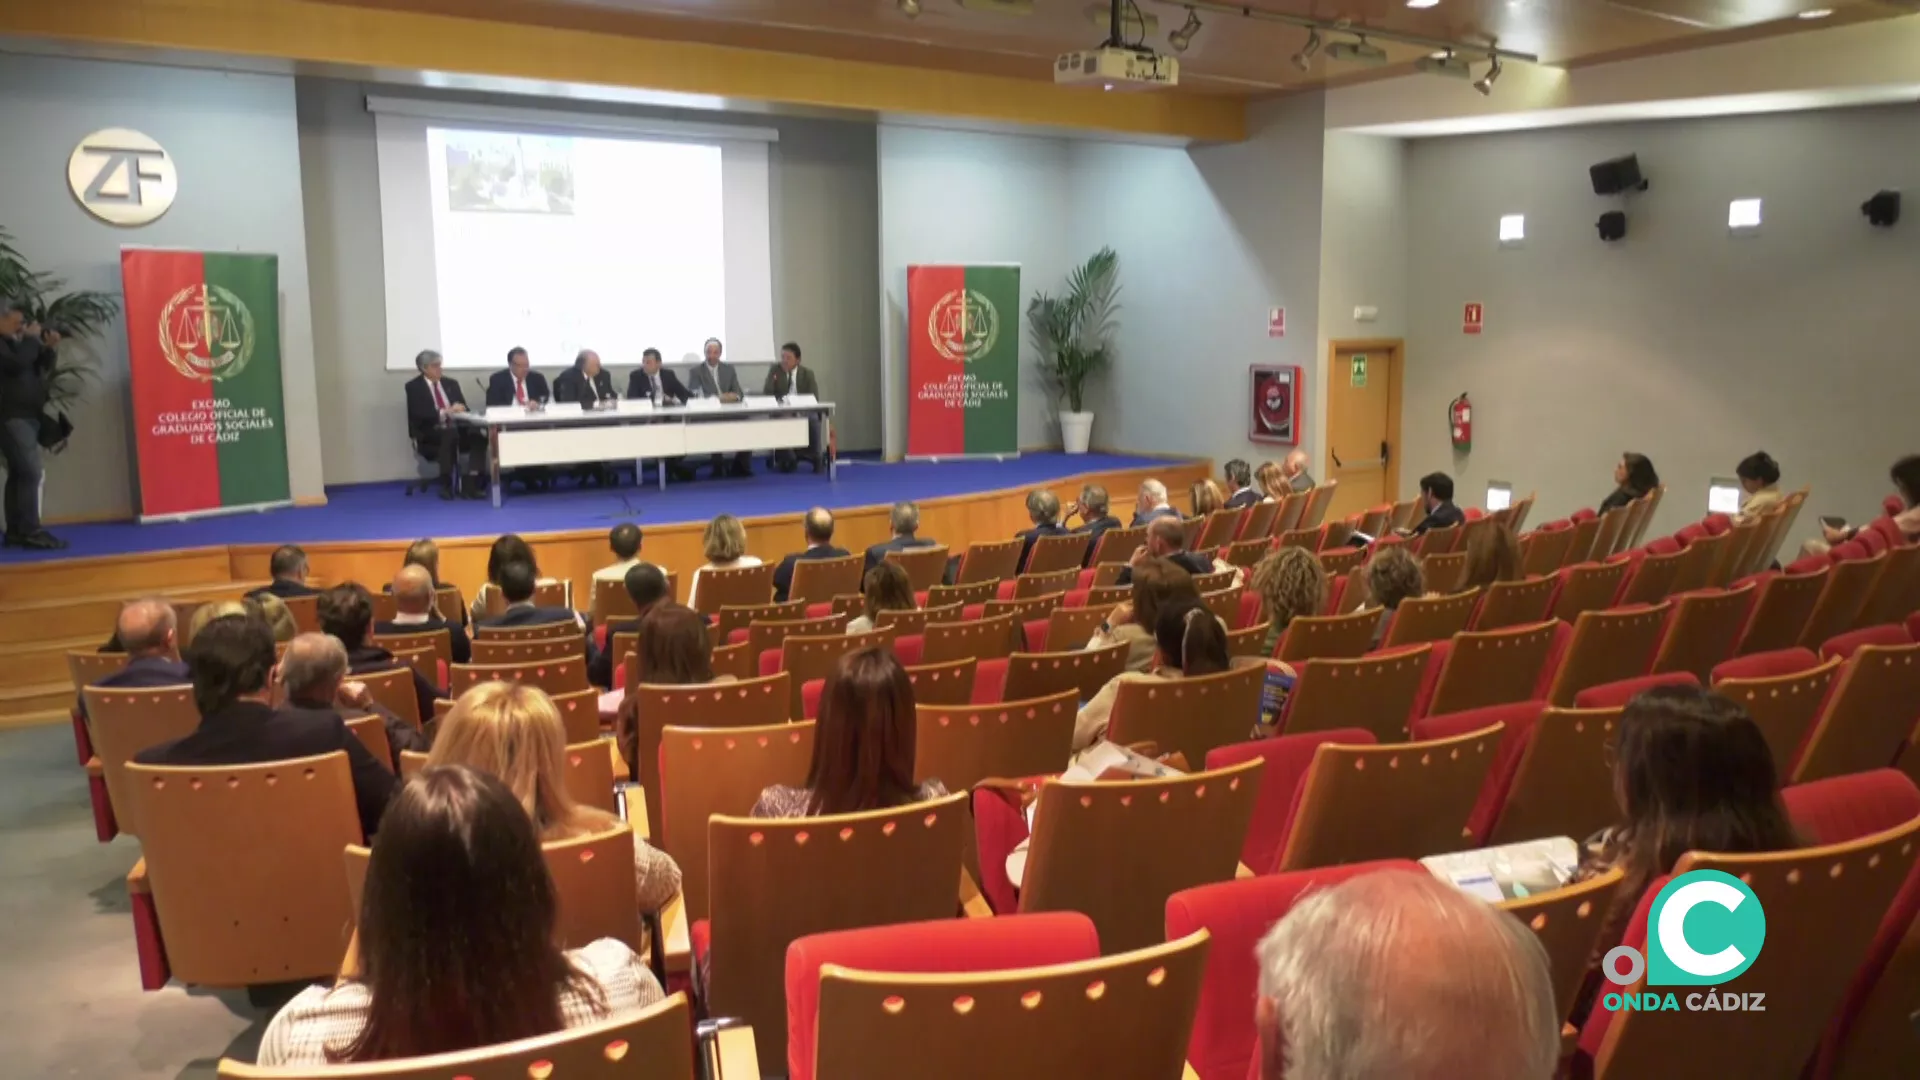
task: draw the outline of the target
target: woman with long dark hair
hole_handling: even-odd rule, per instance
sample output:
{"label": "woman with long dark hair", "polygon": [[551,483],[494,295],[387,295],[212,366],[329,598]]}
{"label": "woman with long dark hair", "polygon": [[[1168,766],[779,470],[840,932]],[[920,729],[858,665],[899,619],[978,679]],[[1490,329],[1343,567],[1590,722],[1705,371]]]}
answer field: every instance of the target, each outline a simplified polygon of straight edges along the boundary
{"label": "woman with long dark hair", "polygon": [[[666,602],[653,608],[639,624],[634,681],[639,684],[681,686],[737,681],[731,674],[716,677],[712,669],[710,640],[705,620],[689,607]],[[639,695],[633,693],[624,698],[615,719],[615,736],[624,757],[633,770],[633,779],[639,778]]]}
{"label": "woman with long dark hair", "polygon": [[261,1042],[260,1065],[305,1066],[400,1059],[480,1048],[583,1026],[638,1010],[661,999],[662,991],[641,958],[622,942],[607,938],[565,953],[554,944],[556,897],[532,821],[504,782],[474,769],[453,765],[427,768],[407,782],[386,812],[369,864],[359,919],[359,977],[307,988],[272,1020]]}
{"label": "woman with long dark hair", "polygon": [[[471,605],[470,618],[476,622],[490,615],[491,593],[499,588],[500,574],[507,565],[516,562],[524,563],[532,572],[538,586],[549,586],[556,583],[556,579],[542,576],[532,546],[517,534],[504,534],[496,539],[490,548],[486,569],[487,580],[476,593]],[[435,560],[437,568],[437,550]]]}
{"label": "woman with long dark hair", "polygon": [[1602,502],[1597,509],[1597,513],[1603,514],[1611,510],[1623,507],[1644,496],[1660,486],[1659,478],[1650,459],[1645,455],[1633,452],[1625,452],[1616,467],[1614,477],[1616,488]]}
{"label": "woman with long dark hair", "polygon": [[850,634],[867,633],[875,628],[874,619],[881,612],[893,610],[916,610],[918,606],[910,579],[899,563],[884,560],[865,573],[863,581],[863,609],[861,614],[849,621],[846,632]]}
{"label": "woman with long dark hair", "polygon": [[941,797],[948,793],[937,779],[916,785],[914,775],[917,723],[911,680],[891,651],[873,646],[844,655],[826,679],[806,786],[771,785],[763,790],[750,815],[756,817],[783,818],[837,814],[883,809]]}
{"label": "woman with long dark hair", "polygon": [[1487,527],[1476,530],[1467,542],[1464,576],[1458,590],[1485,589],[1496,583],[1523,580],[1522,559],[1517,538],[1511,527],[1504,523],[1495,523]]}

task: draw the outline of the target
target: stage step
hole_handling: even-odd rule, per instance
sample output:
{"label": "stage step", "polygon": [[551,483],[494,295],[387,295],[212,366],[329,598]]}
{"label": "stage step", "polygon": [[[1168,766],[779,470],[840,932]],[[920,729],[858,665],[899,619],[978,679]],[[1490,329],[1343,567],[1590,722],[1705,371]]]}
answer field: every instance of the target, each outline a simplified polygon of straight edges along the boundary
{"label": "stage step", "polygon": [[75,691],[63,672],[59,682],[44,682],[20,687],[0,687],[0,729],[54,723],[65,723],[69,718]]}
{"label": "stage step", "polygon": [[16,644],[0,644],[0,689],[27,686],[48,681],[55,674],[65,675],[68,671],[66,656],[67,651],[94,651],[107,639],[102,635],[86,635],[67,638],[43,638]]}
{"label": "stage step", "polygon": [[[103,591],[96,587],[76,590],[62,597],[15,599],[10,592],[6,601],[0,603],[0,649],[60,640],[90,637],[94,648],[106,642],[111,635],[120,608],[126,601],[151,595],[178,602],[207,601],[238,598],[247,591],[267,584],[266,580],[225,581],[126,588],[114,591]],[[59,663],[64,670],[64,657]]]}
{"label": "stage step", "polygon": [[0,568],[1,612],[23,602],[93,595],[138,596],[159,589],[229,582],[234,576],[229,548],[217,547],[180,551],[144,553],[133,557],[113,556],[22,564]]}

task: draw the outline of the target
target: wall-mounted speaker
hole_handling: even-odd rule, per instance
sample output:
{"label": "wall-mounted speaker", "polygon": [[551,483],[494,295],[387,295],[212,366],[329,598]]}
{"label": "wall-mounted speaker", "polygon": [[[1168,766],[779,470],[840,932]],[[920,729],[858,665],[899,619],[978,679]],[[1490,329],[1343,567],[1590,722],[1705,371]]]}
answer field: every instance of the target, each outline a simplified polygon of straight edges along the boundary
{"label": "wall-mounted speaker", "polygon": [[1601,215],[1596,224],[1598,234],[1602,240],[1610,242],[1620,240],[1627,235],[1627,218],[1623,211],[1609,211]]}
{"label": "wall-mounted speaker", "polygon": [[1899,192],[1890,190],[1882,190],[1861,205],[1861,211],[1873,226],[1882,227],[1891,227],[1899,220],[1901,196]]}
{"label": "wall-mounted speaker", "polygon": [[1637,155],[1629,155],[1590,166],[1590,177],[1594,193],[1600,195],[1610,195],[1632,190],[1645,190],[1649,184],[1643,177],[1637,162]]}

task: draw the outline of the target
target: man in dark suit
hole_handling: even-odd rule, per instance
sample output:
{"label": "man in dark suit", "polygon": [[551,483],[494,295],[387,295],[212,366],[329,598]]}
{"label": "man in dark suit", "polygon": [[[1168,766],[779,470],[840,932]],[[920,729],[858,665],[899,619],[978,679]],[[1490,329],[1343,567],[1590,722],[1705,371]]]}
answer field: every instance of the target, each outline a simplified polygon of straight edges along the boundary
{"label": "man in dark suit", "polygon": [[444,377],[442,357],[437,351],[424,350],[415,357],[420,375],[405,384],[409,434],[419,456],[438,462],[440,471],[441,497],[450,500],[456,496],[454,481],[458,454],[465,452],[468,462],[468,478],[462,494],[475,499],[484,497],[487,436],[479,428],[459,424],[453,418],[468,411],[461,389],[456,381]]}
{"label": "man in dark suit", "polygon": [[[685,405],[690,395],[674,373],[663,366],[661,353],[655,348],[650,347],[644,350],[642,368],[630,374],[626,395],[628,399],[652,401],[657,408]],[[685,466],[683,458],[676,457],[665,460],[665,467],[670,477],[679,481],[694,480],[694,472]]]}
{"label": "man in dark suit", "polygon": [[[807,395],[818,399],[818,386],[813,370],[802,366],[801,346],[790,341],[782,346],[780,362],[769,371],[763,387],[763,394],[781,400],[797,395]],[[774,466],[781,472],[792,473],[797,467],[797,459],[808,460],[815,475],[820,471],[822,459],[821,417],[814,415],[809,417],[809,444],[805,450],[799,451],[783,448],[775,451]]]}
{"label": "man in dark suit", "polygon": [[[348,583],[327,590],[320,595],[317,610],[321,631],[339,640],[346,651],[349,674],[364,674],[391,671],[404,666],[390,651],[368,643],[373,623],[371,595],[360,584]],[[423,723],[434,716],[434,702],[447,696],[416,671],[412,671],[419,715]]]}
{"label": "man in dark suit", "polygon": [[889,541],[869,547],[866,551],[863,573],[870,571],[884,561],[888,551],[912,549],[937,545],[937,541],[916,537],[920,514],[915,503],[909,502],[897,502],[891,509],[890,522],[893,535]]}
{"label": "man in dark suit", "polygon": [[584,627],[584,622],[576,612],[564,607],[536,607],[533,601],[537,580],[533,568],[523,561],[513,560],[500,567],[497,583],[508,606],[501,614],[478,621],[476,627],[523,627],[545,625],[561,622],[571,622]]}
{"label": "man in dark suit", "polygon": [[[106,688],[146,688],[183,685],[191,681],[190,673],[178,654],[176,614],[170,603],[159,599],[140,599],[124,605],[117,616],[115,639],[129,659],[121,670],[93,682],[90,686]],[[77,708],[82,718],[86,716],[85,696],[81,694]]]}
{"label": "man in dark suit", "polygon": [[1422,477],[1419,483],[1426,515],[1423,519],[1404,534],[1417,537],[1431,529],[1462,526],[1465,520],[1463,512],[1453,504],[1454,482],[1448,474],[1437,472]]}
{"label": "man in dark suit", "polygon": [[283,545],[276,549],[270,558],[269,568],[272,579],[269,584],[246,594],[252,596],[271,594],[283,600],[293,598],[317,595],[319,591],[307,585],[308,561],[303,549],[293,545]]}
{"label": "man in dark suit", "polygon": [[1233,459],[1225,463],[1224,472],[1231,493],[1225,504],[1226,509],[1238,509],[1255,505],[1261,502],[1264,496],[1253,488],[1251,468],[1245,460]]}
{"label": "man in dark suit", "polygon": [[579,352],[572,367],[555,378],[552,388],[555,402],[575,402],[590,408],[603,401],[617,401],[618,396],[613,387],[611,374],[604,369],[599,355],[594,350],[584,349]]}
{"label": "man in dark suit", "polygon": [[404,751],[427,752],[431,741],[423,728],[434,720],[431,714],[423,718],[423,727],[416,727],[374,700],[363,683],[348,680],[349,666],[347,651],[335,637],[320,633],[303,633],[292,639],[278,664],[279,680],[285,696],[280,712],[310,715],[320,719],[346,719],[372,715],[380,717],[390,747],[394,754]]}
{"label": "man in dark suit", "polygon": [[809,510],[804,517],[803,529],[808,546],[804,551],[787,555],[777,567],[774,576],[775,602],[787,602],[798,561],[847,557],[850,553],[832,544],[835,522],[831,513],[824,508],[816,507]]}
{"label": "man in dark suit", "polygon": [[133,758],[139,764],[179,766],[215,766],[274,762],[345,751],[351,769],[359,818],[365,836],[372,837],[395,785],[395,777],[336,716],[329,719],[305,713],[276,710],[271,703],[277,687],[274,636],[264,621],[253,617],[228,616],[213,620],[198,633],[187,655],[194,695],[202,719],[195,731],[182,738],[143,750]]}
{"label": "man in dark suit", "polygon": [[1136,528],[1148,525],[1158,519],[1170,517],[1177,521],[1181,518],[1179,511],[1169,505],[1167,491],[1164,484],[1156,479],[1148,479],[1141,484],[1137,496],[1136,511],[1129,525]]}
{"label": "man in dark suit", "polygon": [[1043,536],[1065,535],[1071,532],[1059,523],[1061,508],[1058,497],[1048,490],[1041,489],[1030,492],[1025,504],[1034,527],[1015,533],[1016,537],[1024,541],[1017,565],[1020,572],[1024,572],[1037,539]]}
{"label": "man in dark suit", "polygon": [[624,586],[638,613],[630,618],[610,619],[605,622],[605,642],[589,663],[588,674],[590,682],[603,689],[611,690],[614,667],[619,658],[615,656],[614,641],[616,634],[635,632],[649,612],[662,603],[672,603],[672,598],[667,577],[659,567],[643,562],[630,568],[624,578]]}
{"label": "man in dark suit", "polygon": [[4,517],[4,546],[56,551],[68,545],[43,529],[40,517],[41,484],[44,473],[44,457],[39,439],[42,414],[48,399],[48,384],[61,338],[59,330],[30,321],[27,301],[0,295],[0,462],[5,465],[4,499],[0,499],[0,517]]}
{"label": "man in dark suit", "polygon": [[1116,581],[1116,585],[1130,585],[1132,581],[1132,568],[1147,558],[1162,558],[1174,563],[1195,576],[1214,573],[1213,561],[1202,553],[1186,551],[1186,526],[1176,517],[1155,519],[1148,527],[1146,544],[1136,550],[1129,566],[1122,569]]}
{"label": "man in dark suit", "polygon": [[[696,396],[716,398],[724,404],[739,403],[744,395],[733,367],[721,362],[722,344],[718,339],[710,338],[704,344],[705,361],[691,372],[691,389]],[[735,454],[729,469],[717,453],[710,458],[711,475],[716,479],[723,475],[751,476],[750,454],[744,450]]]}
{"label": "man in dark suit", "polygon": [[390,587],[395,600],[396,614],[393,620],[375,623],[373,635],[416,634],[444,630],[449,634],[451,662],[458,664],[471,663],[471,642],[464,628],[441,617],[435,605],[435,591],[432,578],[424,567],[409,563],[401,568]]}
{"label": "man in dark suit", "polygon": [[516,346],[509,351],[507,370],[494,372],[489,381],[486,398],[487,406],[523,405],[544,404],[551,400],[548,384],[544,376],[531,370],[530,359],[526,350]]}
{"label": "man in dark suit", "polygon": [[1109,513],[1109,496],[1104,486],[1089,483],[1081,489],[1079,500],[1065,510],[1065,520],[1080,518],[1081,523],[1072,531],[1088,535],[1088,548],[1083,560],[1083,567],[1090,565],[1101,538],[1108,529],[1121,527],[1122,523]]}

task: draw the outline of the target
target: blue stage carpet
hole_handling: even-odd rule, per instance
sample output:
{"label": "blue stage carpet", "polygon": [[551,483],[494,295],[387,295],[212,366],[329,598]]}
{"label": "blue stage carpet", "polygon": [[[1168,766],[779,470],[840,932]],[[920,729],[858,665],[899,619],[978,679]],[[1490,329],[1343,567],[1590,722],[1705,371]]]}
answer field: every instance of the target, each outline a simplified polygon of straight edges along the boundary
{"label": "blue stage carpet", "polygon": [[[526,495],[512,488],[499,510],[482,501],[442,502],[434,493],[404,497],[401,482],[328,488],[328,505],[209,517],[183,522],[147,524],[124,522],[55,527],[70,548],[60,552],[0,551],[0,564],[222,545],[443,538],[610,528],[617,521],[634,520],[645,526],[703,522],[724,511],[744,518],[801,512],[815,505],[839,508],[928,499],[1034,485],[1080,474],[1147,467],[1160,460],[1120,455],[1040,453],[1001,462],[981,460],[884,464],[872,460],[843,459],[836,482],[803,466],[792,475],[769,474],[758,459],[752,479],[708,480],[670,485],[664,493],[652,484],[615,489],[575,488],[561,480],[552,492]],[[1129,505],[1133,492],[1113,492],[1115,506]]]}

